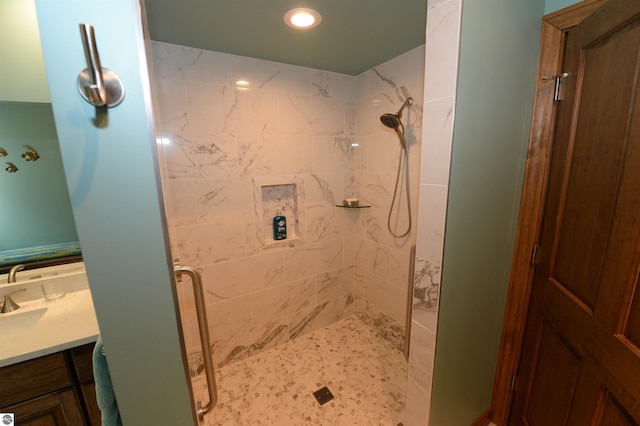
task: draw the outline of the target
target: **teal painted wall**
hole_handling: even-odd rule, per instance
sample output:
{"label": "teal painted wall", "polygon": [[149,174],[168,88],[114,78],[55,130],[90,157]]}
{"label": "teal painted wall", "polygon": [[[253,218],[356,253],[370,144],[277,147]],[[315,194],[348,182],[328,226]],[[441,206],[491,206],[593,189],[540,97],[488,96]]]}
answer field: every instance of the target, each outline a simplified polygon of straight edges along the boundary
{"label": "teal painted wall", "polygon": [[[59,243],[78,241],[65,179],[51,106],[46,103],[26,103],[0,102],[0,147],[5,149],[9,155],[0,158],[0,251]],[[35,162],[27,162],[20,156],[26,151],[25,144],[34,148],[41,157]],[[8,161],[14,163],[18,168],[17,173],[8,173],[5,169]]]}
{"label": "teal painted wall", "polygon": [[[124,425],[196,425],[191,401],[191,393],[182,343],[173,275],[159,178],[156,146],[153,128],[150,89],[139,4],[138,0],[37,0],[36,4],[55,121],[75,218],[101,334],[105,345],[108,364]],[[126,96],[122,104],[105,112],[86,103],[79,95],[76,83],[77,74],[87,66],[77,23],[86,23],[94,26],[102,66],[114,70],[125,84]]]}
{"label": "teal painted wall", "polygon": [[564,8],[580,2],[580,0],[546,0],[545,5],[545,14],[548,14]]}
{"label": "teal painted wall", "polygon": [[542,17],[544,12],[544,0],[515,1],[509,0],[466,0],[463,7],[458,85],[456,99],[453,145],[442,281],[430,426],[468,426],[490,407],[517,223],[532,110]]}

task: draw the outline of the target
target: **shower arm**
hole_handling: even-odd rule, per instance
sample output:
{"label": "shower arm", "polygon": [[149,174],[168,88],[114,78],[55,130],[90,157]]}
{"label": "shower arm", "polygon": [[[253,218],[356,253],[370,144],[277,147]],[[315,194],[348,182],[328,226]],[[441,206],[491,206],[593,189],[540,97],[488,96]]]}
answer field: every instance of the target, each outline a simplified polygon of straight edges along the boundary
{"label": "shower arm", "polygon": [[414,101],[412,97],[408,97],[403,104],[396,114],[396,117],[397,115],[400,119],[402,115],[402,111],[403,111],[405,107],[409,106],[409,107],[413,105]]}

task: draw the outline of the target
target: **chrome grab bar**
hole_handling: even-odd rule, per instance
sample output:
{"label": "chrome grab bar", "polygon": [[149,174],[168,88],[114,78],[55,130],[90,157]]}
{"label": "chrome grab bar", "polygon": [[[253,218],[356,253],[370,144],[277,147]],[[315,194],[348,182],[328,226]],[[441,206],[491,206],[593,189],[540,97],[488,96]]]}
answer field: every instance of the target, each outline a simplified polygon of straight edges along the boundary
{"label": "chrome grab bar", "polygon": [[176,261],[174,264],[174,273],[178,282],[182,282],[182,273],[186,274],[191,278],[194,294],[195,304],[199,331],[203,355],[203,359],[209,397],[209,402],[203,407],[201,402],[197,402],[197,413],[199,421],[203,422],[205,414],[213,408],[217,403],[218,399],[216,379],[210,350],[211,346],[208,329],[208,323],[206,313],[206,306],[202,281],[200,274],[195,267],[187,266],[182,266]]}
{"label": "chrome grab bar", "polygon": [[409,359],[410,337],[412,314],[413,300],[414,290],[415,282],[414,284],[415,276],[415,265],[416,245],[412,245],[410,252],[410,261],[408,283],[407,302],[405,322],[405,330],[404,353],[407,360]]}

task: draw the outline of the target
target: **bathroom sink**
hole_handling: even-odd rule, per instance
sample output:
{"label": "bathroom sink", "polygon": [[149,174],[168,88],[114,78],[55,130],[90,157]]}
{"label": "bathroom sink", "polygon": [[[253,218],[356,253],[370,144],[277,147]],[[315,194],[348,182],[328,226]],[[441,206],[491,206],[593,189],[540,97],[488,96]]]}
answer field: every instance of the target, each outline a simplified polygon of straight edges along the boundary
{"label": "bathroom sink", "polygon": [[[30,278],[32,280],[2,285],[0,279],[0,293],[9,294],[26,288],[26,291],[15,294],[14,300],[21,308],[7,313],[0,313],[0,368],[20,362],[96,341],[99,331],[91,294],[85,272],[71,271],[41,271],[32,270],[30,274],[24,275],[25,279]],[[43,296],[42,284],[62,282],[66,296],[52,301],[47,301]]]}
{"label": "bathroom sink", "polygon": [[39,307],[41,308],[29,309],[21,308],[8,313],[0,313],[0,326],[21,327],[28,327],[37,323],[47,311],[49,307]]}

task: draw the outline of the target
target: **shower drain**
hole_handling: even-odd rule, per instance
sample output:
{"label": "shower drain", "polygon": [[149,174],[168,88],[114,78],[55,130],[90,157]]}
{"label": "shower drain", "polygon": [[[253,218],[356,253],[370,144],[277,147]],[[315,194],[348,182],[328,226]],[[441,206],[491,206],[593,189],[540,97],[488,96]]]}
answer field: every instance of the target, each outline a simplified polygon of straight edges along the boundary
{"label": "shower drain", "polygon": [[314,396],[320,405],[323,405],[333,399],[334,399],[334,396],[329,389],[326,386],[321,388],[314,392],[313,393]]}

